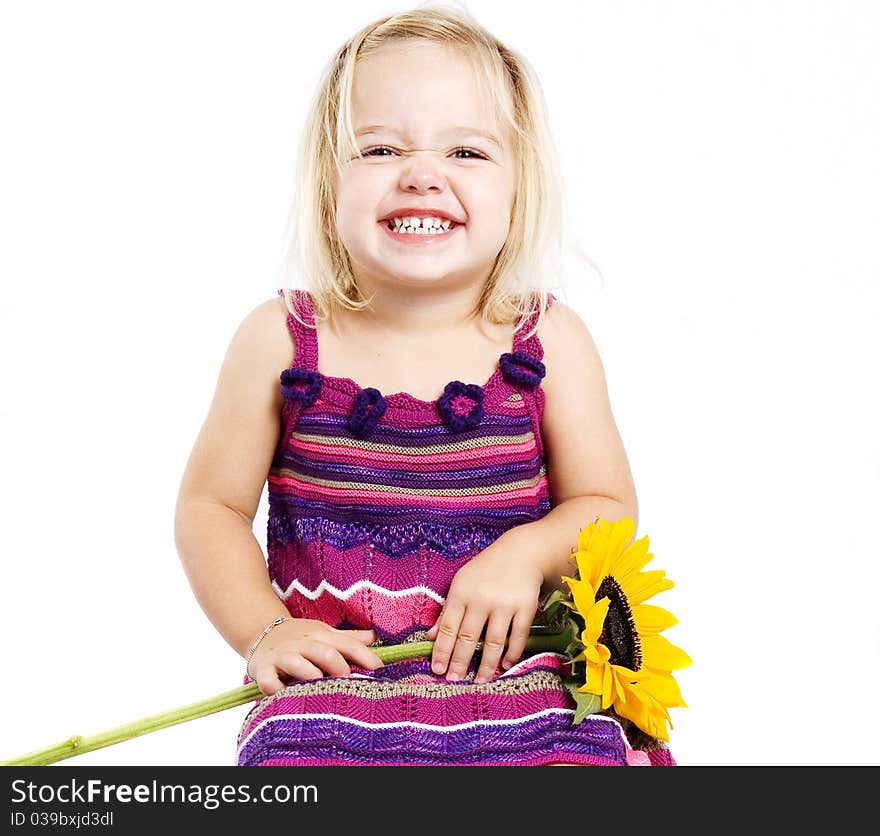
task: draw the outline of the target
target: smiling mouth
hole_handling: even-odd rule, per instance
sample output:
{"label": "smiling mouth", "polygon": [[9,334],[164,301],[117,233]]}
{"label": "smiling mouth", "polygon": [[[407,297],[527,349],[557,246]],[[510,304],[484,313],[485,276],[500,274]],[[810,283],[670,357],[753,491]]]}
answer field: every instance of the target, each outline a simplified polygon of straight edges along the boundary
{"label": "smiling mouth", "polygon": [[409,227],[396,226],[390,219],[379,222],[391,240],[395,243],[405,247],[430,247],[439,245],[445,241],[457,239],[459,228],[465,225],[451,222],[448,230],[442,227],[426,230],[420,227],[413,229]]}

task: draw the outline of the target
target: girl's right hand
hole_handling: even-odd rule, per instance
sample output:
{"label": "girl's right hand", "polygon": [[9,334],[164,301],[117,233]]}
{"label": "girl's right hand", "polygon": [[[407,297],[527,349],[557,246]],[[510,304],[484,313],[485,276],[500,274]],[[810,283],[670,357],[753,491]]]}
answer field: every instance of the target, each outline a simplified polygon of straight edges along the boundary
{"label": "girl's right hand", "polygon": [[377,639],[373,630],[343,630],[334,628],[318,620],[295,618],[281,623],[269,632],[256,649],[248,665],[250,674],[264,695],[271,696],[292,680],[321,679],[324,675],[343,676],[351,673],[350,662],[361,668],[373,670],[383,666],[383,662],[368,646]]}

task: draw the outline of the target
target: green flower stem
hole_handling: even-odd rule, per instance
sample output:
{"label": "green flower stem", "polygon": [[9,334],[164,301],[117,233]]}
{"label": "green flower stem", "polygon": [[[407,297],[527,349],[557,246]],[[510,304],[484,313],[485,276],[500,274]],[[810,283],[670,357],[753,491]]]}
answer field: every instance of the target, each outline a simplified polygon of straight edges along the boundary
{"label": "green flower stem", "polygon": [[[251,683],[172,710],[148,716],[89,737],[74,736],[61,742],[6,761],[0,761],[0,766],[37,766],[46,765],[114,744],[170,726],[181,723],[260,699],[263,695],[256,683]],[[375,647],[371,648],[382,661],[387,664],[413,658],[430,658],[434,645],[433,640]],[[524,655],[547,651],[564,653],[571,639],[571,633],[567,630],[560,633],[529,635]]]}
{"label": "green flower stem", "polygon": [[38,750],[8,761],[0,762],[0,766],[36,766],[45,765],[111,745],[170,726],[237,706],[260,697],[261,693],[255,682],[188,705],[182,706],[172,710],[148,716],[89,737],[74,736],[60,743]]}

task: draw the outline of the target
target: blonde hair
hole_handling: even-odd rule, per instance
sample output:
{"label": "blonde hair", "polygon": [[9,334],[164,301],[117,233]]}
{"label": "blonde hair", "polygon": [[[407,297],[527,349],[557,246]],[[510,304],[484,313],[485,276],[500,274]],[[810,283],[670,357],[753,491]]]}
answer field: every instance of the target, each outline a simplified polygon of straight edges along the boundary
{"label": "blonde hair", "polygon": [[316,319],[329,319],[337,307],[359,310],[369,305],[357,287],[348,253],[336,233],[335,175],[348,159],[359,154],[351,120],[351,99],[356,63],[391,45],[422,41],[455,49],[471,60],[485,102],[486,96],[513,136],[517,184],[508,236],[497,257],[479,300],[479,313],[495,324],[517,321],[517,331],[533,313],[538,313],[532,332],[536,331],[547,307],[548,284],[547,267],[558,254],[564,235],[564,199],[557,154],[550,132],[542,90],[530,63],[483,28],[466,12],[442,3],[425,3],[416,8],[378,19],[361,28],[325,67],[303,129],[298,154],[295,197],[288,220],[284,299],[292,316],[301,319],[293,300],[290,275],[298,275],[313,299]]}

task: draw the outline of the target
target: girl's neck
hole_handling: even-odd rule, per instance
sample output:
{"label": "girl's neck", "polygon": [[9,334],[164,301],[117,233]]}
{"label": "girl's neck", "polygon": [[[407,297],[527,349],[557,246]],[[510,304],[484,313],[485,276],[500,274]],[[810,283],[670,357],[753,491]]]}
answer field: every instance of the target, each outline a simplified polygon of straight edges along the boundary
{"label": "girl's neck", "polygon": [[386,288],[365,289],[364,294],[368,299],[373,292],[371,305],[357,314],[359,322],[365,327],[388,335],[404,337],[440,335],[471,328],[482,319],[476,312],[481,291],[480,287],[469,287],[451,291],[447,288],[433,292],[429,289]]}

